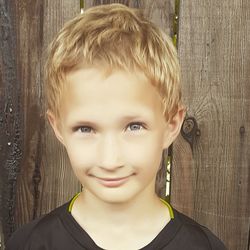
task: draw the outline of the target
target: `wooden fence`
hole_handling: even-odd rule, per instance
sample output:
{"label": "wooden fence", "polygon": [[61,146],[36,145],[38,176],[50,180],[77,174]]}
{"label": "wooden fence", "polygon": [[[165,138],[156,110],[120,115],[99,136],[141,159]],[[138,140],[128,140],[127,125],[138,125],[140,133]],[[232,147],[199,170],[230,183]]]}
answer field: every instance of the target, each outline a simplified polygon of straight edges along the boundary
{"label": "wooden fence", "polygon": [[[171,202],[175,208],[189,215],[202,224],[206,225],[224,241],[229,250],[249,250],[250,226],[250,75],[250,0],[206,1],[186,0],[100,1],[85,0],[85,9],[94,5],[117,2],[142,9],[146,15],[164,30],[173,36],[178,27],[178,50],[182,71],[183,96],[188,112],[180,135],[174,144],[172,149]],[[80,12],[80,0],[26,0],[12,1],[0,0],[0,175],[0,205],[1,213],[0,238],[2,246],[15,229],[60,205],[71,198],[81,188],[74,176],[63,148],[56,140],[46,120],[45,114],[42,67],[46,54],[46,47],[63,23]],[[164,170],[157,183],[161,188],[158,193],[164,193],[162,182],[164,175]]]}

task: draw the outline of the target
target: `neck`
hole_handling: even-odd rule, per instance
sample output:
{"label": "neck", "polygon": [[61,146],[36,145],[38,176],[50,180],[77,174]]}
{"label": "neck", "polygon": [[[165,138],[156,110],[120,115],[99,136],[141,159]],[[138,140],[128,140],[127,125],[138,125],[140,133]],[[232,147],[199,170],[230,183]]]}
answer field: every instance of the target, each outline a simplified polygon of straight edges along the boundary
{"label": "neck", "polygon": [[109,203],[99,199],[87,190],[84,190],[77,199],[73,207],[73,214],[75,210],[75,212],[80,214],[87,218],[94,218],[99,223],[113,225],[115,226],[129,224],[140,221],[140,224],[143,225],[143,222],[147,223],[157,216],[164,216],[168,217],[168,210],[166,206],[160,201],[159,197],[155,193],[153,189],[149,187],[143,191],[143,192],[129,200],[124,201],[126,202]]}

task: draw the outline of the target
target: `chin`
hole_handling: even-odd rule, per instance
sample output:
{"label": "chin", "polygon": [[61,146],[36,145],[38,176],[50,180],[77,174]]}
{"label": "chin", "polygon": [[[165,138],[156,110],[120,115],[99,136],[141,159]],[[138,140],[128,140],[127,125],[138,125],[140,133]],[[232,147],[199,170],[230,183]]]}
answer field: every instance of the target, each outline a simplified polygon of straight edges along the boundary
{"label": "chin", "polygon": [[113,204],[121,204],[128,203],[133,200],[136,196],[137,195],[133,193],[129,193],[123,190],[123,192],[119,192],[118,190],[109,190],[109,192],[103,192],[100,194],[95,194],[96,198],[97,198],[102,201],[106,203]]}

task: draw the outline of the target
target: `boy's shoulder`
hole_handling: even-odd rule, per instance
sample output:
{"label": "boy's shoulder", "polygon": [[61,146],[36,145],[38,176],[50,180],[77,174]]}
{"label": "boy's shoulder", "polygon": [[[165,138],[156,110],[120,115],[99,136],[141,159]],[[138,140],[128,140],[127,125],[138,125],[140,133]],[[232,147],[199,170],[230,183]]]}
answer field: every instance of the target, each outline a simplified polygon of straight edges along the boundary
{"label": "boy's shoulder", "polygon": [[55,229],[59,227],[62,222],[62,220],[60,220],[61,215],[67,208],[69,204],[69,202],[66,203],[56,208],[47,214],[43,215],[39,218],[35,219],[28,223],[24,225],[20,228],[15,231],[7,242],[6,246],[6,250],[17,250],[26,249],[26,245],[30,243],[30,238],[33,241],[39,240],[43,238],[48,238]]}
{"label": "boy's shoulder", "polygon": [[179,224],[178,229],[176,233],[174,242],[178,244],[179,241],[181,245],[182,244],[185,244],[180,246],[185,246],[186,249],[193,249],[192,247],[197,244],[198,248],[196,249],[201,249],[222,250],[226,250],[225,246],[220,239],[216,236],[206,227],[200,224],[191,218],[178,211],[174,208],[175,219],[177,223],[175,225]]}

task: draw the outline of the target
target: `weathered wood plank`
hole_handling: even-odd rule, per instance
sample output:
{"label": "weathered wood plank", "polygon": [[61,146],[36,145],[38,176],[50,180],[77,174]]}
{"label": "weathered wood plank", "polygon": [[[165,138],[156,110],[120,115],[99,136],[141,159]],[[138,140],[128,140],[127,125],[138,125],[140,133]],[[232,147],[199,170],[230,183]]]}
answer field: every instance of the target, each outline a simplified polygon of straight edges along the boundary
{"label": "weathered wood plank", "polygon": [[[62,204],[71,198],[76,192],[80,191],[81,187],[72,170],[65,150],[55,137],[46,118],[44,140],[45,138],[45,149],[42,166],[44,170],[45,176],[40,203],[40,213],[43,214]],[[63,0],[50,1],[46,0],[44,8],[44,22],[43,31],[44,35],[42,51],[44,56],[42,62],[43,66],[46,56],[45,50],[50,42],[51,42],[55,35],[62,27],[65,22],[80,13],[80,4],[79,0],[75,0],[71,1]]]}
{"label": "weathered wood plank", "polygon": [[[61,28],[64,22],[75,15],[80,12],[79,1],[66,1],[61,0],[53,1],[40,1],[22,0],[20,1],[10,2],[6,9],[6,13],[10,15],[8,20],[12,23],[9,37],[15,40],[8,46],[12,46],[9,51],[15,56],[9,55],[9,61],[14,65],[10,69],[16,69],[13,74],[5,75],[9,72],[4,67],[8,64],[0,63],[4,73],[3,78],[5,92],[4,97],[6,112],[0,114],[5,114],[13,120],[6,122],[6,130],[15,129],[22,119],[24,128],[18,130],[21,134],[20,136],[23,140],[22,148],[23,157],[19,167],[14,172],[13,168],[7,167],[6,175],[8,182],[4,188],[5,192],[12,192],[8,195],[9,203],[6,197],[5,201],[6,205],[4,211],[8,214],[14,214],[4,226],[6,230],[6,240],[14,229],[47,212],[66,201],[76,192],[80,190],[80,186],[73,174],[69,165],[67,157],[64,150],[56,140],[51,130],[46,122],[43,91],[43,74],[42,70],[45,56],[45,50],[48,44],[57,31]],[[15,156],[11,153],[9,161],[14,167],[17,162]],[[8,92],[14,101],[11,107],[9,105]],[[7,150],[4,145],[4,150],[1,150],[1,154]],[[10,175],[15,173],[14,177],[10,180]],[[12,76],[13,80],[9,81],[8,76]],[[11,139],[15,139],[15,135],[11,135]],[[10,86],[11,91],[8,91],[7,86]],[[21,117],[21,118],[16,117],[16,112]],[[17,179],[17,171],[21,171],[20,172]],[[18,149],[16,146],[11,152]],[[4,138],[5,145],[8,140]],[[22,109],[18,108],[21,104]],[[11,62],[14,57],[15,61]],[[16,77],[13,76],[16,72]]]}
{"label": "weathered wood plank", "polygon": [[249,31],[250,19],[250,4],[249,0],[235,1],[222,1],[210,0],[208,1],[180,1],[180,19],[178,47],[182,71],[184,99],[188,107],[188,117],[194,117],[198,124],[198,128],[191,129],[191,141],[186,137],[186,142],[180,137],[174,145],[174,159],[172,191],[171,201],[176,208],[190,215],[198,221],[212,229],[226,244],[229,249],[234,250],[247,249],[250,217],[250,180],[249,170],[250,164],[250,136],[249,132],[250,124],[250,62],[249,58],[250,50],[250,35]]}
{"label": "weathered wood plank", "polygon": [[21,133],[23,129],[23,123],[21,114],[22,106],[22,102],[20,97],[21,85],[17,72],[17,63],[16,56],[17,49],[14,28],[14,23],[11,16],[15,15],[9,2],[0,0],[0,77],[0,91],[0,160],[0,186],[1,193],[0,198],[1,235],[1,238],[7,238],[14,230],[14,218],[16,199],[17,178],[20,168],[20,164],[22,157],[23,139]]}

